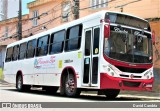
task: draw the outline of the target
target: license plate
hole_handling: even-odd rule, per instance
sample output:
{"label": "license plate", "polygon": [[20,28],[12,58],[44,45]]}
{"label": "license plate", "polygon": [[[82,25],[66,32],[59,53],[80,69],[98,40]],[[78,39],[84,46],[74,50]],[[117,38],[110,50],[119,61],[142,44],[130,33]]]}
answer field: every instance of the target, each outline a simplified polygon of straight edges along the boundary
{"label": "license plate", "polygon": [[146,84],[146,87],[152,87],[152,84]]}

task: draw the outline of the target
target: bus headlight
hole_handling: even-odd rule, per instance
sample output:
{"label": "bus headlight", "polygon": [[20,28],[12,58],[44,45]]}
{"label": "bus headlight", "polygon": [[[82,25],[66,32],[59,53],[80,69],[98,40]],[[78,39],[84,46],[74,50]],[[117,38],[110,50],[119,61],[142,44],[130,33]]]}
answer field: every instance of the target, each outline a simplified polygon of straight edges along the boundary
{"label": "bus headlight", "polygon": [[115,75],[114,72],[111,72],[111,75],[114,76]]}
{"label": "bus headlight", "polygon": [[144,77],[146,77],[148,79],[152,78],[150,77],[153,76],[152,70],[147,70],[149,71],[145,72]]}
{"label": "bus headlight", "polygon": [[148,71],[143,75],[146,76],[149,74],[150,70]]}
{"label": "bus headlight", "polygon": [[147,75],[147,79],[149,79],[149,75]]}
{"label": "bus headlight", "polygon": [[151,77],[153,74],[151,71],[150,73]]}
{"label": "bus headlight", "polygon": [[106,73],[110,75],[111,76],[115,76],[113,77],[117,76],[116,72],[113,70],[112,66],[108,65],[103,65],[103,68],[108,72]]}
{"label": "bus headlight", "polygon": [[111,69],[108,67],[108,71],[109,73]]}

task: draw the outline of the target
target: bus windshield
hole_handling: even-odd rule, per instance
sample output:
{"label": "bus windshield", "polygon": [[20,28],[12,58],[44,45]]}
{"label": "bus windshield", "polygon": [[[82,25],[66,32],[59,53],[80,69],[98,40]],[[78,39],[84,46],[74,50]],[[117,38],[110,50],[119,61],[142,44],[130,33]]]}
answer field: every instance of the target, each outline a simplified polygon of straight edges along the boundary
{"label": "bus windshield", "polygon": [[104,51],[105,55],[109,57],[110,58],[115,59],[121,61],[129,62],[134,63],[151,63],[152,61],[152,46],[151,35],[152,34],[141,31],[134,30],[132,29],[119,27],[115,26],[111,26],[111,31],[110,36],[107,40],[105,37],[104,47]]}

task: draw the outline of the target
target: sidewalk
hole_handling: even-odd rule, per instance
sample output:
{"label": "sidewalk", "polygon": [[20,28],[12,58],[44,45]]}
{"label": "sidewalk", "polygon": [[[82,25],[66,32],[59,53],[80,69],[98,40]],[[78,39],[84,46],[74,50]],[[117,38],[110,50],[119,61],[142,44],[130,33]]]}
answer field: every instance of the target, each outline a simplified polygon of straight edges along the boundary
{"label": "sidewalk", "polygon": [[5,81],[0,79],[0,87],[12,87],[16,85],[12,84],[11,84]]}
{"label": "sidewalk", "polygon": [[130,95],[134,97],[135,96],[145,96],[149,98],[150,97],[152,97],[160,99],[160,92],[150,91],[152,92],[144,91],[121,91],[120,94],[123,95]]}
{"label": "sidewalk", "polygon": [[[126,91],[121,91],[119,95],[117,96],[119,97],[123,97],[121,98],[125,97],[134,98],[143,99],[147,99],[156,100],[160,101],[160,93],[150,92],[146,92],[142,93],[144,92],[140,92],[136,91],[138,92],[134,91],[135,92],[131,91],[127,91],[127,93],[124,92]],[[95,92],[91,92],[93,91],[89,92],[83,91],[80,93],[83,95],[88,95],[88,94],[93,96],[97,96],[97,93]],[[101,96],[105,96],[103,95],[98,95]]]}

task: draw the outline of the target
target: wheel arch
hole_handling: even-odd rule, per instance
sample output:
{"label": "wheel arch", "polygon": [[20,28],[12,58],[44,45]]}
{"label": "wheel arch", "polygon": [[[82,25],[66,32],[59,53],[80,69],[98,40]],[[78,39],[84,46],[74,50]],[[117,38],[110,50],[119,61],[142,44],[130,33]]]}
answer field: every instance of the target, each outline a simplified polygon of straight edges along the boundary
{"label": "wheel arch", "polygon": [[77,87],[77,75],[75,70],[72,66],[69,66],[65,67],[62,71],[60,79],[60,87],[62,87],[63,76],[64,78],[66,73],[67,69],[68,71],[73,73],[76,85]]}

